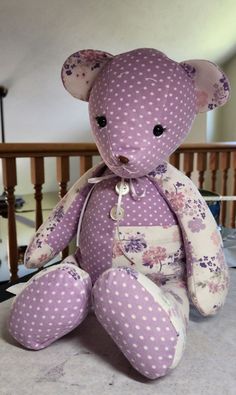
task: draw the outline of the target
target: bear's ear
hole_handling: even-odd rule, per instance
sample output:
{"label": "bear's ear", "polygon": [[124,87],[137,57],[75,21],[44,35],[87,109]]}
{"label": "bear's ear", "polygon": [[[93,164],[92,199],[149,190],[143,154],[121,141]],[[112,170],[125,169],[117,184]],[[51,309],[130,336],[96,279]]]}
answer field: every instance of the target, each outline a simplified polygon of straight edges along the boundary
{"label": "bear's ear", "polygon": [[65,89],[74,97],[84,101],[88,101],[90,92],[92,88],[94,81],[104,65],[114,56],[103,51],[93,50],[81,50],[69,56],[63,65],[61,73],[61,76]]}
{"label": "bear's ear", "polygon": [[215,64],[211,62],[204,60],[189,60],[180,63],[190,78],[194,81],[197,93],[197,112],[204,112],[208,111],[225,104],[229,98],[230,94],[230,87],[228,79],[221,69]]}

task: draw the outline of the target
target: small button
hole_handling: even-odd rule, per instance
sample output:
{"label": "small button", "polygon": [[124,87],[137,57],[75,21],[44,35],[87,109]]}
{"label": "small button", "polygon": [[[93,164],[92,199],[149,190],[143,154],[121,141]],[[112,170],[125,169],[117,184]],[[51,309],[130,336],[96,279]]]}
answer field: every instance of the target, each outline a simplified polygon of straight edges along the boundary
{"label": "small button", "polygon": [[120,220],[124,218],[124,209],[121,207],[120,206],[118,213],[117,210],[117,206],[115,206],[111,209],[110,213],[110,217],[115,221]]}
{"label": "small button", "polygon": [[121,194],[123,196],[129,193],[130,188],[128,183],[126,182],[121,182],[121,181],[117,183],[115,188],[116,192],[118,195]]}

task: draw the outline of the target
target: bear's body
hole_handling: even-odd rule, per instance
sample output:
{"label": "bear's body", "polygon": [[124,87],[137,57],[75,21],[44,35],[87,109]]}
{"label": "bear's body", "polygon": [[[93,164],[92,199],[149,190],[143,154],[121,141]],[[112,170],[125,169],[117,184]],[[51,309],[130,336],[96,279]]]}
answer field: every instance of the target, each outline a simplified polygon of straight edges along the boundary
{"label": "bear's body", "polygon": [[89,113],[94,137],[101,155],[107,167],[102,164],[87,172],[69,191],[35,235],[26,252],[25,263],[27,267],[40,267],[61,251],[77,233],[78,248],[74,255],[69,256],[59,265],[42,271],[32,279],[14,301],[9,320],[9,330],[14,337],[27,348],[36,349],[44,348],[80,324],[87,314],[92,304],[97,318],[136,370],[145,376],[152,379],[165,375],[178,364],[184,351],[190,299],[202,315],[215,314],[224,302],[228,287],[228,273],[222,250],[222,241],[216,224],[205,202],[190,180],[165,161],[187,135],[197,113],[210,110],[225,103],[229,96],[229,85],[226,77],[217,66],[210,62],[194,60],[178,63],[168,58],[162,53],[153,49],[138,49],[115,57],[104,52],[91,50],[81,51],[68,58],[62,69],[62,79],[67,90],[75,97],[89,101]]}
{"label": "bear's body", "polygon": [[[120,182],[120,178],[115,175],[112,179],[103,180],[96,185],[88,201],[83,217],[79,242],[79,246],[78,259],[82,268],[90,274],[93,284],[104,270],[114,266],[114,258],[119,252],[114,251],[118,249],[117,235],[119,232],[117,228],[117,222],[112,219],[110,214],[113,207],[116,207],[118,200],[118,194],[116,187]],[[129,228],[130,238],[138,240],[138,231],[142,235],[144,227],[146,232],[153,227],[164,228],[168,230],[166,233],[172,228],[176,228],[177,220],[173,212],[161,195],[157,188],[156,184],[147,177],[142,177],[134,183],[134,193],[132,193],[127,180],[129,191],[122,198],[122,208],[124,212],[123,218],[119,220],[119,229]],[[143,265],[141,272],[145,273],[150,272],[159,272],[159,268],[157,264],[151,269]],[[158,242],[158,234],[153,228],[153,237]],[[102,176],[112,175],[111,171],[107,169]],[[141,193],[145,191],[145,196],[139,198],[135,196]],[[143,252],[147,249],[137,242]],[[124,255],[124,247],[120,252],[120,255]],[[161,244],[164,244],[165,236],[161,240]],[[128,262],[133,268],[136,266],[129,261]],[[126,251],[126,255],[132,251],[130,247],[130,251]],[[126,258],[123,265],[128,263]],[[139,271],[142,266],[139,265]],[[136,253],[133,258],[138,255]]]}

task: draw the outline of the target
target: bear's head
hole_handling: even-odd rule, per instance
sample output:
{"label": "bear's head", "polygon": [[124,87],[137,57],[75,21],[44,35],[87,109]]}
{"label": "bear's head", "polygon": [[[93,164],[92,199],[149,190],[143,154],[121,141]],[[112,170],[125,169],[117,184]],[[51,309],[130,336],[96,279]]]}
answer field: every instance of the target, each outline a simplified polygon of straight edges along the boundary
{"label": "bear's head", "polygon": [[229,99],[229,83],[226,76],[214,63],[203,60],[190,60],[179,63],[170,59],[163,53],[154,49],[144,48],[135,50],[115,56],[101,51],[89,50],[82,50],[70,56],[63,65],[62,72],[62,78],[65,88],[75,97],[89,102],[89,111],[93,134],[100,154],[107,166],[117,175],[124,178],[135,178],[143,176],[151,172],[169,156],[182,142],[188,133],[197,113],[211,110],[224,104]]}

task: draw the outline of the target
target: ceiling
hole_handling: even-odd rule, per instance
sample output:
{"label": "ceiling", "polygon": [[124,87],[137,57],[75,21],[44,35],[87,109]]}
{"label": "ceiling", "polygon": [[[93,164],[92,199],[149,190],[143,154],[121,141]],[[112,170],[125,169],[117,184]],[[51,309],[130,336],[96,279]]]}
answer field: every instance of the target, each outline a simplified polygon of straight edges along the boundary
{"label": "ceiling", "polygon": [[194,58],[208,59],[220,63],[232,56],[236,50],[236,0],[174,0],[83,0],[0,0],[0,83],[10,89],[5,101],[5,123],[7,141],[91,141],[87,112],[87,104],[74,99],[63,89],[60,79],[61,66],[67,56],[79,49],[91,48],[104,50],[115,54],[139,47],[152,47],[162,50],[175,60]]}

